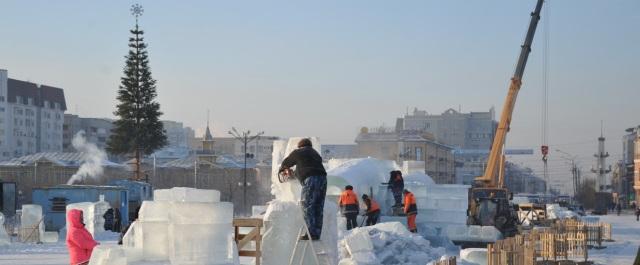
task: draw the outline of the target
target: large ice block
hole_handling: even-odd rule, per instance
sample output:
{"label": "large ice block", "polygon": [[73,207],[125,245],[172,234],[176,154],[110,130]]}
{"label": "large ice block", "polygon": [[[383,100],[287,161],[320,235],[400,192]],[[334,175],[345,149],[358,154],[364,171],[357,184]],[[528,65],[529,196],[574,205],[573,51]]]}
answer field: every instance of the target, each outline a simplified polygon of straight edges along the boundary
{"label": "large ice block", "polygon": [[0,246],[5,246],[10,244],[11,242],[11,241],[5,229],[4,228],[4,224],[5,220],[4,216],[0,211]]}
{"label": "large ice block", "polygon": [[42,209],[41,205],[30,204],[26,204],[22,206],[21,221],[21,238],[23,242],[40,242],[40,240],[43,236],[44,232],[44,225]]}
{"label": "large ice block", "polygon": [[197,203],[175,202],[171,204],[169,217],[170,223],[177,224],[230,224],[233,220],[233,204],[228,202],[212,203]]}
{"label": "large ice block", "polygon": [[143,259],[143,236],[141,227],[139,221],[135,221],[130,224],[129,228],[123,237],[122,243],[125,253],[128,258],[128,261],[138,261]]}
{"label": "large ice block", "polygon": [[443,222],[454,224],[466,224],[467,217],[466,213],[466,209],[462,210],[444,210],[422,209],[418,209],[417,222],[422,223],[424,222],[429,223],[445,223]]}
{"label": "large ice block", "polygon": [[353,257],[355,253],[360,252],[368,252],[373,251],[373,246],[369,234],[368,230],[356,228],[344,239],[345,246],[351,256]]}
{"label": "large ice block", "polygon": [[79,203],[74,203],[66,205],[66,210],[67,214],[71,209],[77,209],[83,211],[83,221],[88,232],[95,238],[96,232],[96,225],[95,214],[94,209],[95,211],[94,203],[90,202],[81,202]]}
{"label": "large ice block", "polygon": [[91,257],[88,265],[126,265],[128,264],[124,249],[120,246],[108,245],[98,245],[93,249]]}
{"label": "large ice block", "polygon": [[138,220],[142,221],[163,222],[168,222],[169,218],[169,213],[171,205],[169,201],[144,201],[141,206],[138,215]]}
{"label": "large ice block", "polygon": [[203,189],[199,189],[184,187],[176,187],[169,189],[164,189],[154,190],[154,201],[162,201],[185,202],[197,202],[212,203],[220,201],[220,192],[216,190]]}
{"label": "large ice block", "polygon": [[141,232],[142,250],[143,259],[147,261],[153,261],[168,260],[169,247],[168,228],[168,222],[139,221],[137,228]]}
{"label": "large ice block", "polygon": [[232,227],[231,223],[223,224],[176,224],[170,223],[168,228],[169,232],[169,258],[172,264],[191,264],[195,265],[212,264],[228,264],[233,263],[233,248]]}

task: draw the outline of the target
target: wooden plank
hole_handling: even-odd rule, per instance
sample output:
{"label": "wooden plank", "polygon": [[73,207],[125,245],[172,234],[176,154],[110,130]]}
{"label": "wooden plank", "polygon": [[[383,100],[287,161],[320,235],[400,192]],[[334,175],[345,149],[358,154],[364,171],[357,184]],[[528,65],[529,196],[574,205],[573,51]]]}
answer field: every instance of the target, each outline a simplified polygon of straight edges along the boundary
{"label": "wooden plank", "polygon": [[233,220],[233,226],[244,227],[262,227],[263,225],[263,220],[258,218],[237,218]]}
{"label": "wooden plank", "polygon": [[250,257],[256,257],[258,259],[261,255],[261,251],[247,250],[242,250],[240,251],[239,252],[239,256]]}
{"label": "wooden plank", "polygon": [[247,244],[251,241],[255,239],[256,236],[260,233],[260,229],[259,228],[255,228],[241,240],[237,243],[237,248],[240,249],[241,249]]}

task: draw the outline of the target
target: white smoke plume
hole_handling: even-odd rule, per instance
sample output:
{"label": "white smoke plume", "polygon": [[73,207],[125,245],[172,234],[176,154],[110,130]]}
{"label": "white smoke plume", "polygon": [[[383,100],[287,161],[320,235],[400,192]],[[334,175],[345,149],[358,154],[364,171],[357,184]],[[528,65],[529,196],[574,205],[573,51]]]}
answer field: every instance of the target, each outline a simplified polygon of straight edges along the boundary
{"label": "white smoke plume", "polygon": [[79,131],[72,140],[72,145],[77,151],[82,153],[84,157],[84,160],[76,173],[68,180],[67,185],[71,185],[87,178],[99,178],[103,173],[102,163],[107,159],[107,154],[94,144],[86,140],[84,131]]}

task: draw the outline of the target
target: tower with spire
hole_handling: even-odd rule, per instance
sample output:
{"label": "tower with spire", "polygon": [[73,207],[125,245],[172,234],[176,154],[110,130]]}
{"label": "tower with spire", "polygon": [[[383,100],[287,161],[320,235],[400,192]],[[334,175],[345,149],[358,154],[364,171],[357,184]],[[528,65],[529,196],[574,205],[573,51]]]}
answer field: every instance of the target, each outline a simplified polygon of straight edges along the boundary
{"label": "tower with spire", "polygon": [[603,192],[610,191],[611,186],[609,180],[607,179],[607,175],[611,170],[611,165],[607,169],[606,163],[606,159],[609,155],[609,153],[605,151],[605,138],[603,135],[602,125],[601,127],[601,135],[598,139],[598,152],[593,156],[596,157],[596,167],[591,170],[592,172],[596,174],[596,188],[595,186],[597,192]]}
{"label": "tower with spire", "polygon": [[202,148],[198,153],[198,160],[200,161],[204,161],[212,164],[216,162],[216,157],[214,149],[214,140],[211,132],[209,118],[209,113],[207,113],[207,124],[206,129],[204,135],[202,139]]}

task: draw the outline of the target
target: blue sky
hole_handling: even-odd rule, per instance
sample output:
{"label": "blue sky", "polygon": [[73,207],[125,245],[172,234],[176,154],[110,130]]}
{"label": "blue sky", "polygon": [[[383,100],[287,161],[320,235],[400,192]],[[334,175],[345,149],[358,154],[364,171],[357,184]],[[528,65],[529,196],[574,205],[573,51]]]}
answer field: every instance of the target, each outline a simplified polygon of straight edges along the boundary
{"label": "blue sky", "polygon": [[[139,23],[146,33],[154,79],[158,80],[159,101],[167,119],[182,121],[195,128],[202,128],[206,121],[206,110],[210,109],[215,134],[224,135],[231,126],[264,131],[268,134],[281,136],[316,135],[325,143],[351,143],[361,126],[393,125],[396,118],[415,106],[435,114],[461,106],[463,111],[487,111],[492,105],[500,110],[535,0],[450,1],[139,1],[146,10]],[[600,120],[604,120],[607,146],[612,154],[621,154],[620,138],[626,128],[640,124],[640,69],[638,65],[640,58],[640,0],[553,0],[542,17],[549,20],[550,49],[549,142],[584,158],[585,167],[589,166],[600,130]],[[86,116],[111,117],[127,48],[128,31],[135,23],[129,12],[131,1],[3,1],[0,6],[0,68],[9,69],[9,77],[64,87],[70,112]],[[540,131],[543,27],[541,20],[516,108],[508,146],[538,148],[541,142]],[[523,163],[537,164],[539,157],[528,157]]]}

